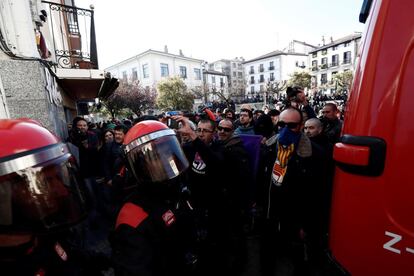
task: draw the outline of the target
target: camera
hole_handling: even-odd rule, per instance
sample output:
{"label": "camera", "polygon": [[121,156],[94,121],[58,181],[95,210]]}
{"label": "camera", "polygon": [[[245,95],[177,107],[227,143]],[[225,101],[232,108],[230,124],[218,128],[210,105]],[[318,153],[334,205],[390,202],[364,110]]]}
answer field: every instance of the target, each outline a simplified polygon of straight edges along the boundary
{"label": "camera", "polygon": [[175,120],[171,118],[167,118],[167,126],[172,129],[178,129],[179,127],[179,123]]}
{"label": "camera", "polygon": [[183,114],[179,111],[168,111],[167,113],[166,111],[167,122],[167,126],[172,129],[178,129],[179,127],[179,123],[175,120],[170,117],[174,116]]}

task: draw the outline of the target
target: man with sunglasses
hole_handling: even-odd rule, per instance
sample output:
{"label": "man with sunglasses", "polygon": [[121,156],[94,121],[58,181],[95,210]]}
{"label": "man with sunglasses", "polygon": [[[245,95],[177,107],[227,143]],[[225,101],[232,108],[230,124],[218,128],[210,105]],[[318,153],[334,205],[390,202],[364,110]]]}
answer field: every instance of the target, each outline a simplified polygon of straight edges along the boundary
{"label": "man with sunglasses", "polygon": [[[224,176],[228,175],[224,154],[224,148],[221,142],[215,140],[216,126],[215,118],[214,114],[207,113],[207,118],[200,120],[195,131],[191,129],[188,119],[181,116],[173,117],[183,125],[178,132],[187,136],[192,141],[183,145],[183,149],[191,167],[187,170],[186,177],[187,186],[191,194],[191,200],[194,211],[194,216],[197,223],[197,236],[199,252],[198,271],[201,275],[225,274],[230,274],[233,268],[231,265],[232,256],[229,252],[231,249],[230,230],[231,226],[227,201],[226,179]],[[221,124],[219,132],[226,132],[223,128],[228,126]]]}
{"label": "man with sunglasses", "polygon": [[[320,167],[322,155],[320,149],[301,131],[303,126],[303,114],[298,108],[288,107],[280,115],[278,124],[279,133],[273,144],[267,144],[274,153],[273,162],[268,164],[268,168],[270,181],[266,189],[268,193],[265,200],[266,218],[262,247],[265,253],[263,261],[264,271],[270,275],[274,269],[274,258],[282,256],[292,259],[296,272],[303,273],[304,263],[305,238],[315,249],[315,241],[318,239],[314,225],[316,221],[318,199],[320,195],[320,185],[322,178]],[[310,253],[311,260],[314,255]],[[275,247],[280,249],[275,251]]]}

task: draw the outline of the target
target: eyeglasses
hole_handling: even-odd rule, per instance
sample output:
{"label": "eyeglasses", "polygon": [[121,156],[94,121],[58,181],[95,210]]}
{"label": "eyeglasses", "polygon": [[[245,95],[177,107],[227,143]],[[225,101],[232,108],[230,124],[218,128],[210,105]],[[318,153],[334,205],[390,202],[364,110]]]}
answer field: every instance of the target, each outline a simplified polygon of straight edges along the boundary
{"label": "eyeglasses", "polygon": [[279,121],[277,124],[277,125],[279,128],[283,128],[287,126],[289,129],[293,129],[297,128],[300,124],[299,122],[287,122],[287,123],[283,121]]}
{"label": "eyeglasses", "polygon": [[201,133],[213,133],[213,130],[204,129],[198,128],[197,128],[196,132]]}
{"label": "eyeglasses", "polygon": [[219,126],[217,127],[218,131],[230,132],[234,129],[231,128]]}

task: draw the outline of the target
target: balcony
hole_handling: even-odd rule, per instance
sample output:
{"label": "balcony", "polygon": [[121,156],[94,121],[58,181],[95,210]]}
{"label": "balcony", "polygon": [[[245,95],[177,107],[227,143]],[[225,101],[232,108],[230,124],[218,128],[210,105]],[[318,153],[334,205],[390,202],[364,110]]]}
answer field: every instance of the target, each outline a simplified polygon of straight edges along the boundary
{"label": "balcony", "polygon": [[318,67],[316,66],[314,66],[310,69],[313,71],[318,71]]}
{"label": "balcony", "polygon": [[264,72],[264,68],[262,67],[260,67],[259,70],[259,72]]}
{"label": "balcony", "polygon": [[328,68],[328,64],[326,63],[319,66],[321,67],[319,68],[323,69],[327,69]]}
{"label": "balcony", "polygon": [[49,44],[51,56],[48,60],[58,79],[59,84],[68,96],[65,101],[72,102],[87,100],[93,100],[98,97],[102,99],[109,97],[118,86],[119,82],[116,78],[112,78],[110,74],[98,69],[97,47],[96,43],[94,21],[94,11],[46,1],[41,1],[44,5],[47,15],[47,23],[40,28]]}
{"label": "balcony", "polygon": [[250,70],[249,73],[250,74],[254,74],[256,72],[254,70]]}
{"label": "balcony", "polygon": [[332,62],[330,65],[330,67],[335,67],[339,65],[339,63],[337,62]]}
{"label": "balcony", "polygon": [[264,82],[264,78],[260,78],[259,83],[263,83]]}
{"label": "balcony", "polygon": [[97,50],[94,23],[94,11],[45,1],[41,1],[48,6],[47,7],[49,33],[53,44],[52,59],[56,68],[73,69],[97,69],[98,65]]}
{"label": "balcony", "polygon": [[267,69],[270,70],[274,70],[274,66],[271,66]]}
{"label": "balcony", "polygon": [[274,81],[276,79],[274,77],[270,77],[269,80],[270,81]]}
{"label": "balcony", "polygon": [[351,64],[351,60],[349,57],[348,59],[344,59],[342,64]]}
{"label": "balcony", "polygon": [[250,80],[250,84],[254,84],[255,82],[255,80]]}

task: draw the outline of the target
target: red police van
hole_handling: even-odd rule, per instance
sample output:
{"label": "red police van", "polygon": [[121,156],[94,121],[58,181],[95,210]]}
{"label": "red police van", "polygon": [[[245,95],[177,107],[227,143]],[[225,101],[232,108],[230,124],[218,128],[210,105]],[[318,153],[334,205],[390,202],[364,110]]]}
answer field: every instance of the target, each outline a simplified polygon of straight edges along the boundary
{"label": "red police van", "polygon": [[330,244],[331,256],[342,269],[344,274],[368,276],[414,275],[414,47],[414,0],[365,0],[360,15],[360,21],[366,23],[366,30],[361,41],[357,66],[346,112],[341,142],[335,145],[334,158],[337,163],[334,182],[330,236]]}

